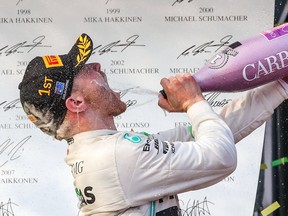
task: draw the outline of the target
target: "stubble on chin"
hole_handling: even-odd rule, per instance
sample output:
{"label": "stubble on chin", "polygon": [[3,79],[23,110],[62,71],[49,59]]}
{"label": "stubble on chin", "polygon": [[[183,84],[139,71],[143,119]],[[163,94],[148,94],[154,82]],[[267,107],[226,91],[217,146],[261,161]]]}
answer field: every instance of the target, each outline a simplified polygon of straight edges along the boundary
{"label": "stubble on chin", "polygon": [[122,102],[124,101],[119,100],[118,102],[120,103],[115,103],[114,108],[115,112],[114,112],[113,116],[117,116],[125,112],[127,108],[126,103]]}

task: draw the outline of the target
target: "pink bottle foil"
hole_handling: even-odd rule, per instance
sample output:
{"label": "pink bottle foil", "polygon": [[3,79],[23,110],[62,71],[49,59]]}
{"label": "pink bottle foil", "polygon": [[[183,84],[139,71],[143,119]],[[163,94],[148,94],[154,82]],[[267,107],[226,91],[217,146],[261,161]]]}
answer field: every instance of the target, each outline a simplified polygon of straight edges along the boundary
{"label": "pink bottle foil", "polygon": [[205,92],[209,91],[228,92],[239,91],[243,91],[260,86],[272,81],[288,76],[288,23],[287,23],[262,33],[254,37],[238,42],[232,44],[211,58],[207,64],[193,75],[203,91]]}

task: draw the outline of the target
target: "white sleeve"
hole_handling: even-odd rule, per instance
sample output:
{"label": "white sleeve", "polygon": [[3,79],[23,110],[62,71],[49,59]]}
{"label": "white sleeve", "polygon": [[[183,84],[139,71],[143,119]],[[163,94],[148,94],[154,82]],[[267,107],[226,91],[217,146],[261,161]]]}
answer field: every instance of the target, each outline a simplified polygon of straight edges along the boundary
{"label": "white sleeve", "polygon": [[168,130],[159,132],[157,135],[158,135],[158,138],[164,141],[175,142],[173,141],[178,141],[180,140],[184,142],[185,141],[193,141],[195,140],[194,137],[192,130],[192,126],[176,126],[175,128]]}
{"label": "white sleeve", "polygon": [[275,108],[277,108],[284,100],[288,98],[288,93],[284,89],[277,80],[255,89],[249,90],[246,95],[235,100],[224,106],[220,113],[223,117],[226,122],[231,129],[234,136],[235,144],[241,140],[252,132],[264,123],[273,113]]}
{"label": "white sleeve", "polygon": [[189,108],[188,115],[191,121],[196,139],[195,141],[185,142],[175,141],[177,142],[166,142],[158,139],[157,135],[148,137],[146,141],[141,136],[142,144],[135,145],[129,145],[128,141],[124,144],[124,140],[120,140],[121,144],[117,150],[117,166],[119,170],[119,177],[125,194],[131,205],[140,205],[149,200],[156,200],[164,196],[176,194],[209,186],[218,182],[232,173],[236,167],[237,155],[232,133],[220,115],[216,114],[210,106],[207,101],[200,101]]}

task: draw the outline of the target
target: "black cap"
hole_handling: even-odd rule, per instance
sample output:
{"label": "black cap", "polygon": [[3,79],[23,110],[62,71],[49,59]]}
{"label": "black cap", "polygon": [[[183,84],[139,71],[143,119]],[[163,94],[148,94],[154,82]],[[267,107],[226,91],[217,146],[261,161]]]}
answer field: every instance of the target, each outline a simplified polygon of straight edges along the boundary
{"label": "black cap", "polygon": [[64,120],[67,111],[66,104],[66,100],[71,94],[74,78],[84,65],[92,54],[93,46],[92,40],[88,35],[83,33],[78,39],[67,55],[52,55],[39,57],[39,56],[30,61],[27,67],[22,81],[19,85],[20,93],[20,100],[24,110],[30,120],[44,132],[55,137],[57,131]]}

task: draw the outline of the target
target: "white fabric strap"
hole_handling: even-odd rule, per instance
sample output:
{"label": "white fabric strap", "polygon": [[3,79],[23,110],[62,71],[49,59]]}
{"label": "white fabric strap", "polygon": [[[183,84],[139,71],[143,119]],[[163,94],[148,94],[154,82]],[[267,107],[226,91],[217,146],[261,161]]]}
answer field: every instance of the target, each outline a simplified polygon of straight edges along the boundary
{"label": "white fabric strap", "polygon": [[281,79],[278,80],[279,82],[286,92],[288,95],[288,83]]}

